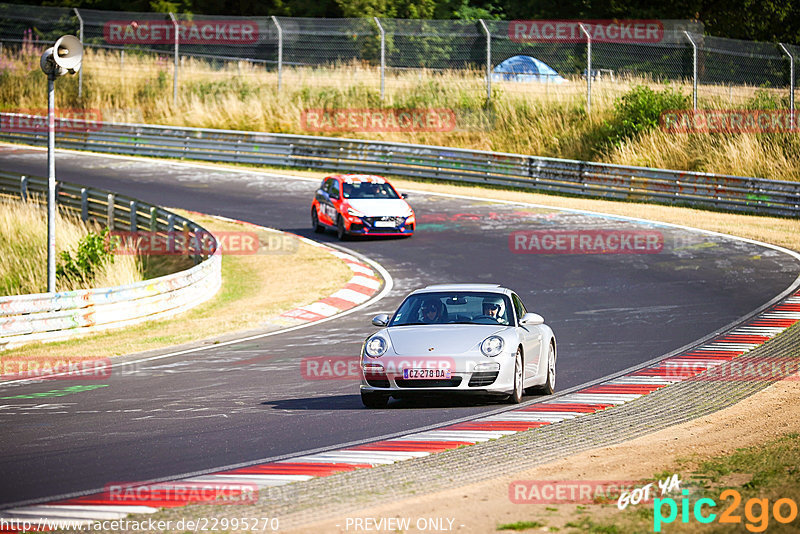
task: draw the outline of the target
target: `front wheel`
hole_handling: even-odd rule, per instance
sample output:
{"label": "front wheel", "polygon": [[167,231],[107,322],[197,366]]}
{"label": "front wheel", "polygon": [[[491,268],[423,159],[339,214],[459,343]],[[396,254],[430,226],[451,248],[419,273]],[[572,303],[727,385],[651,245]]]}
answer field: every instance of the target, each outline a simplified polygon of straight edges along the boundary
{"label": "front wheel", "polygon": [[382,393],[374,392],[361,391],[361,398],[363,405],[367,408],[373,409],[382,408],[386,408],[390,396]]}
{"label": "front wheel", "polygon": [[311,214],[312,229],[316,233],[320,233],[324,232],[324,228],[319,222],[318,214],[316,208],[312,207]]}
{"label": "front wheel", "polygon": [[555,392],[556,372],[555,366],[556,364],[556,353],[554,345],[551,343],[549,347],[548,356],[547,381],[541,386],[534,387],[532,392],[541,395],[551,395]]}
{"label": "front wheel", "polygon": [[340,216],[337,220],[337,236],[340,241],[347,241],[348,235],[345,230],[343,218]]}
{"label": "front wheel", "polygon": [[512,394],[509,397],[508,402],[512,404],[517,404],[521,403],[523,396],[523,370],[524,370],[521,350],[518,348],[515,356],[514,377],[514,386]]}

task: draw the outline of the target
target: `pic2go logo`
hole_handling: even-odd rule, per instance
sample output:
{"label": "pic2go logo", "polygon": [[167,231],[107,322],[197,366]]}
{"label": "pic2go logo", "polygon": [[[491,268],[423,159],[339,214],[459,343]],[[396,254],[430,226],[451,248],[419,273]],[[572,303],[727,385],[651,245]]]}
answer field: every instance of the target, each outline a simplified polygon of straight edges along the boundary
{"label": "pic2go logo", "polygon": [[[704,524],[712,523],[716,520],[721,524],[742,524],[742,517],[736,512],[743,499],[737,490],[727,489],[720,494],[720,500],[726,500],[731,499],[730,505],[718,515],[707,509],[714,508],[718,505],[713,499],[707,498],[698,499],[692,507],[688,498],[689,490],[682,490],[683,497],[680,505],[681,523],[690,523],[690,510],[696,522]],[[775,501],[770,509],[770,499],[762,498],[751,498],[744,504],[745,528],[751,532],[764,532],[769,526],[770,513],[778,523],[788,524],[794,521],[798,515],[798,508],[794,500],[787,498],[782,498]],[[679,508],[675,500],[671,498],[655,498],[654,503],[654,532],[661,532],[663,524],[671,524],[677,519]],[[665,506],[669,510],[665,516]]]}

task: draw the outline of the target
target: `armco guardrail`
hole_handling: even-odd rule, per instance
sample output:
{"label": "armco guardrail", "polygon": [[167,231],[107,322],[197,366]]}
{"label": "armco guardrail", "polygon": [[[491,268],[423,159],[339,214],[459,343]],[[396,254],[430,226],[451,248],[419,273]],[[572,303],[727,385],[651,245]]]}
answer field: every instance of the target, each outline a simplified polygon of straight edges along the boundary
{"label": "armco guardrail", "polygon": [[[193,268],[176,273],[119,287],[0,297],[0,349],[14,347],[28,342],[61,339],[87,332],[128,325],[181,312],[202,302],[214,295],[221,285],[221,256],[218,250],[215,254],[208,256],[193,256],[197,263]],[[168,232],[186,232],[190,238],[200,233],[208,241],[209,235],[203,228],[187,219],[163,209],[123,195],[58,181],[57,204],[80,214],[83,220],[93,219],[114,230],[154,232],[166,236]],[[17,175],[0,171],[0,195],[28,198],[36,196],[46,199],[47,179]]]}
{"label": "armco guardrail", "polygon": [[[283,134],[69,120],[64,122],[56,138],[57,147],[122,154],[255,164],[392,175],[522,187],[539,191],[590,197],[679,204],[769,215],[800,217],[800,183],[694,172],[686,172],[548,158],[515,154],[397,143]],[[45,124],[43,118],[25,115],[0,113],[0,140],[46,145],[46,132],[35,126]]]}

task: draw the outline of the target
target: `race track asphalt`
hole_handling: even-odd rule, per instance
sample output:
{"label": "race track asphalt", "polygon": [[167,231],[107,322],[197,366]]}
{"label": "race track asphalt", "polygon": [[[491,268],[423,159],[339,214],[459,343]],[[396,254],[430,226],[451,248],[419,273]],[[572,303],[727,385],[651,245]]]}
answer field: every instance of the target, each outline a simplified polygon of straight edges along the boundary
{"label": "race track asphalt", "polygon": [[[105,386],[58,397],[22,398],[76,384],[53,381],[0,384],[0,474],[0,506],[101,488],[108,483],[169,477],[244,462],[257,461],[413,429],[479,414],[501,406],[490,402],[393,402],[387,410],[362,409],[355,380],[305,380],[300,373],[300,360],[312,356],[357,356],[361,341],[374,330],[368,319],[380,311],[392,311],[410,290],[435,282],[492,282],[516,289],[529,309],[543,315],[559,341],[558,386],[562,391],[667,353],[703,337],[748,314],[788,287],[800,270],[800,263],[789,255],[751,243],[667,226],[642,224],[618,218],[467,199],[412,193],[409,197],[419,220],[418,233],[410,239],[361,239],[344,245],[382,264],[392,275],[395,287],[386,298],[359,312],[300,330],[140,364],[101,381],[81,381],[81,385]],[[334,244],[334,234],[312,234],[309,223],[310,203],[318,182],[253,172],[61,152],[56,159],[59,179],[127,194],[152,203],[230,217],[277,228]],[[517,230],[651,230],[663,235],[663,249],[654,254],[521,254],[512,252],[508,235]],[[41,150],[0,145],[0,169],[45,176],[47,159]]]}

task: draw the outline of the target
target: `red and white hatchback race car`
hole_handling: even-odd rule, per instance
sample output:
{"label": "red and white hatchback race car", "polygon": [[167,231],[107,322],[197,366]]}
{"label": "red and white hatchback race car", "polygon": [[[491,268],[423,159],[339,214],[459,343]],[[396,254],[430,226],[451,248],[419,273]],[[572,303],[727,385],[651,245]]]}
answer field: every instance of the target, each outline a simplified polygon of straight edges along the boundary
{"label": "red and white hatchback race car", "polygon": [[412,236],[415,228],[415,213],[405,200],[405,195],[400,195],[385,178],[369,175],[344,175],[338,174],[326,177],[315,194],[311,210],[312,229],[320,234],[327,228],[335,229],[340,240],[344,240],[353,235],[376,236]]}

